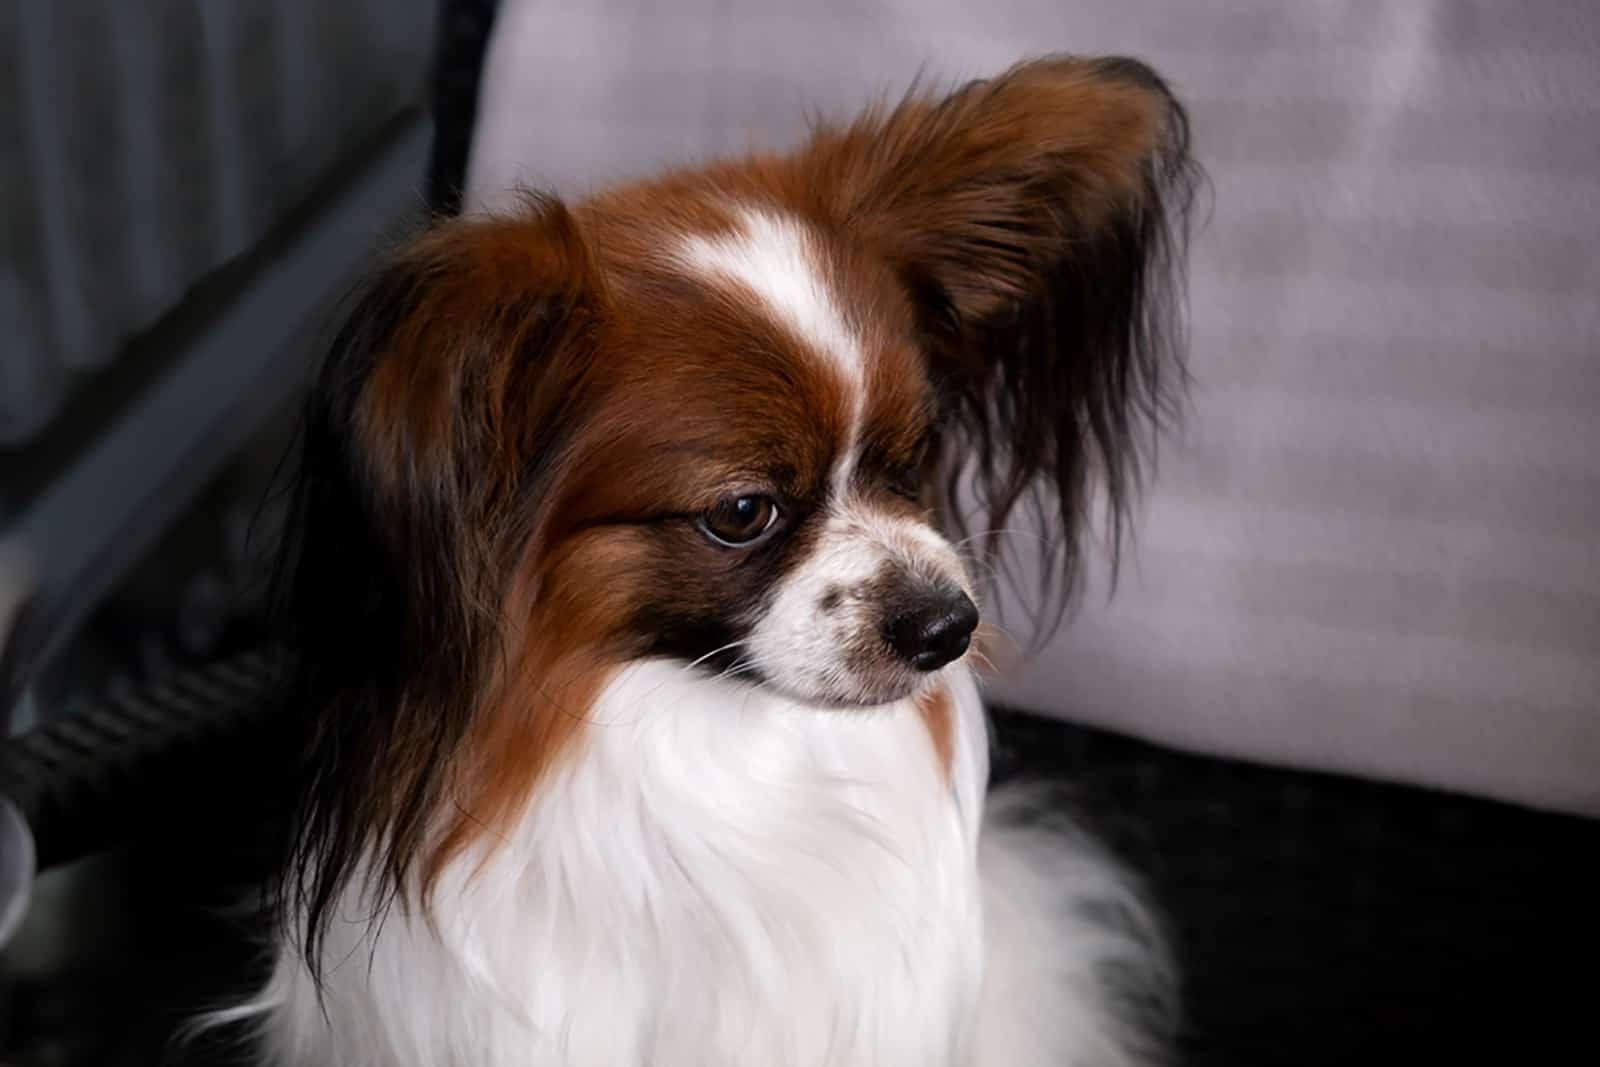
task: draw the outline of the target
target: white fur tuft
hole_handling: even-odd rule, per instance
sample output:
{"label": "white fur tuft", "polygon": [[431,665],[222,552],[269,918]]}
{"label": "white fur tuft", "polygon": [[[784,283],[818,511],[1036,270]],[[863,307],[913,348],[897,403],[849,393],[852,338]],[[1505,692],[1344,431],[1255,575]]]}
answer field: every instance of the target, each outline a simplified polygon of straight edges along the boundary
{"label": "white fur tuft", "polygon": [[694,235],[683,240],[680,258],[698,274],[730,281],[749,289],[775,318],[839,373],[857,397],[862,392],[865,362],[860,341],[839,308],[815,250],[816,240],[802,221],[780,212],[745,207],[738,211],[739,231],[732,235],[713,237]]}
{"label": "white fur tuft", "polygon": [[974,681],[961,666],[942,673],[956,709],[954,760],[947,779],[911,702],[855,713],[801,706],[768,690],[711,679],[665,661],[626,667],[604,689],[578,751],[543,786],[510,837],[458,860],[439,884],[431,919],[397,908],[377,927],[354,891],[326,941],[324,1002],[289,944],[280,945],[275,974],[259,998],[226,1016],[256,1022],[266,1064],[326,1067],[734,1067],[867,1067],[1119,1067],[1139,1061],[1101,981],[1107,965],[1153,966],[1144,944],[1093,914],[1095,904],[1137,905],[1114,870],[1081,841],[1018,827],[1005,807],[978,845],[986,756],[985,726]]}
{"label": "white fur tuft", "polygon": [[979,853],[985,920],[985,978],[978,1018],[978,1042],[973,1064],[1018,1067],[1134,1067],[1162,1062],[1176,1011],[1176,978],[1159,928],[1135,887],[1093,841],[1065,823],[1041,824],[1031,818],[1035,798],[1025,789],[1005,788],[992,795]]}

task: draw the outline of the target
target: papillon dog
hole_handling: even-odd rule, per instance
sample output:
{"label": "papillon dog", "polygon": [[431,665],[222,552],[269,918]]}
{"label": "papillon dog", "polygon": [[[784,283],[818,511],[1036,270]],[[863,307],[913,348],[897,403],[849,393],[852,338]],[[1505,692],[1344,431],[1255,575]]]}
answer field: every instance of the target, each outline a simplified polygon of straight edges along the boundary
{"label": "papillon dog", "polygon": [[1108,1067],[1159,1062],[1172,1026],[1172,971],[1133,883],[1086,836],[1039,823],[1021,801],[987,798],[988,734],[973,662],[982,659],[979,601],[1011,517],[1042,499],[1059,534],[1043,547],[1044,596],[1066,597],[1094,514],[1125,515],[1147,440],[1182,380],[1173,309],[1193,176],[1185,113],[1156,74],[1133,60],[1048,57],[939,96],[918,90],[842,124],[818,124],[799,149],[675,171],[570,203],[530,192],[513,211],[443,220],[388,257],[353,297],[306,409],[288,583],[295,650],[289,701],[306,719],[305,757],[270,980],[224,1018],[251,1021],[263,1063],[320,1067],[817,1067]]}

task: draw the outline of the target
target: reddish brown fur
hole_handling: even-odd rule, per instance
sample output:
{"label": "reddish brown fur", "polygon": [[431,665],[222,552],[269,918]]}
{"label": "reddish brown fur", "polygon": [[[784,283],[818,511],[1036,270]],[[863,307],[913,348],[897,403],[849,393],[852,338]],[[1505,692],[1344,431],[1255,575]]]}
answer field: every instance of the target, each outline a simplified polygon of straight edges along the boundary
{"label": "reddish brown fur", "polygon": [[[820,130],[808,151],[797,158],[800,182],[823,199],[823,214],[853,223],[856,239],[882,251],[891,261],[950,267],[949,296],[966,318],[977,320],[1028,294],[1052,245],[1097,228],[1103,215],[1123,209],[1162,133],[1167,103],[1149,88],[1108,76],[1091,60],[1026,64],[993,81],[976,83],[942,102],[912,97],[890,112],[872,110],[843,130]],[[1032,234],[1033,248],[1002,232],[1013,228]],[[1058,211],[1071,215],[1067,226],[1045,222]],[[990,254],[958,259],[976,246],[988,246]]]}
{"label": "reddish brown fur", "polygon": [[916,699],[916,706],[929,735],[934,753],[946,782],[950,780],[953,762],[954,726],[952,700],[947,688],[941,685],[930,689]]}

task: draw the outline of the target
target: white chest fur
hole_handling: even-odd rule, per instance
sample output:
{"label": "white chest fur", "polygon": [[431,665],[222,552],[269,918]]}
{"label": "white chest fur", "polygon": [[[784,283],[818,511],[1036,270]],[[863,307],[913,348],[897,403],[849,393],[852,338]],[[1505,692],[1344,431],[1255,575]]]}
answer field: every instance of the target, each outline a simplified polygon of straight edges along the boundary
{"label": "white chest fur", "polygon": [[498,1066],[503,1065],[911,1065],[930,1067],[967,1061],[983,968],[977,838],[987,767],[983,718],[973,680],[961,669],[949,672],[956,744],[949,774],[940,765],[926,727],[911,702],[866,712],[801,708],[762,690],[696,677],[673,663],[646,662],[623,669],[597,701],[579,747],[547,783],[511,836],[485,855],[464,857],[443,877],[434,900],[435,925],[395,910],[372,941],[356,902],[328,942],[327,1024],[305,976],[287,952],[266,995],[268,1041],[284,1063]]}

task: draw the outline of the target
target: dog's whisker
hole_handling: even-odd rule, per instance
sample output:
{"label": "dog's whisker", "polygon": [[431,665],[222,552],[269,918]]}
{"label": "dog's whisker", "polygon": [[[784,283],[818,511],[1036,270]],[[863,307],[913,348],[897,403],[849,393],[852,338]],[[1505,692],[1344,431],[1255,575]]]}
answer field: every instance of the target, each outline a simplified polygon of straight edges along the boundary
{"label": "dog's whisker", "polygon": [[748,639],[739,639],[727,643],[704,654],[684,665],[681,669],[686,672],[692,670],[711,658],[729,650],[747,645],[749,643]]}
{"label": "dog's whisker", "polygon": [[952,547],[960,549],[974,542],[995,539],[1002,536],[1028,536],[1046,544],[1050,543],[1051,537],[1038,531],[1021,528],[1001,528],[979,532],[963,538],[952,543]]}

